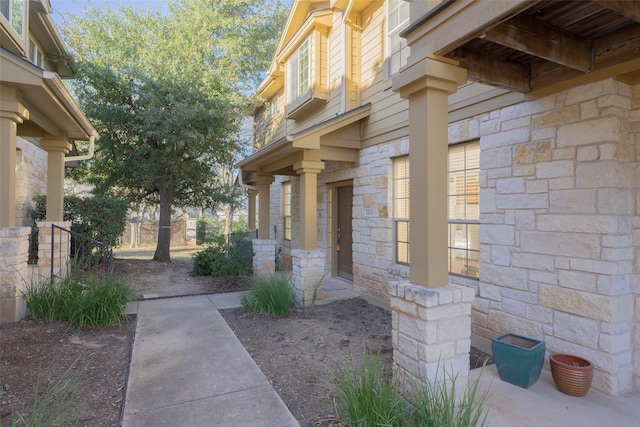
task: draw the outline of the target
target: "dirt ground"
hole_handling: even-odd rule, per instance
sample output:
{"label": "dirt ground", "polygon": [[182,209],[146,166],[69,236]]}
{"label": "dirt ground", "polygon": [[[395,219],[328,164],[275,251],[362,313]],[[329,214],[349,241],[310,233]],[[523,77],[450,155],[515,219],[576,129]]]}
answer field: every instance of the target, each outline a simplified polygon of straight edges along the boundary
{"label": "dirt ground", "polygon": [[[263,315],[246,315],[239,309],[222,310],[222,314],[302,426],[338,426],[335,404],[327,387],[345,364],[361,360],[363,351],[377,352],[390,367],[392,355],[390,313],[357,298],[324,305],[294,309],[288,318],[273,318]],[[89,374],[77,397],[77,406],[83,411],[79,426],[114,427],[119,425],[125,399],[128,371],[135,328],[135,316],[124,318],[121,324],[106,328],[74,328],[65,323],[46,323],[28,318],[19,323],[0,325],[0,427],[9,426],[12,416],[32,404],[36,384],[40,383],[41,390],[58,379],[75,360],[77,369],[89,362]],[[172,248],[172,263],[167,265],[151,261],[153,250],[130,251],[126,250],[117,251],[114,272],[128,277],[137,299],[224,292],[246,289],[246,280],[226,280],[188,276],[192,266],[191,254],[202,248]],[[472,365],[485,355],[474,351]]]}

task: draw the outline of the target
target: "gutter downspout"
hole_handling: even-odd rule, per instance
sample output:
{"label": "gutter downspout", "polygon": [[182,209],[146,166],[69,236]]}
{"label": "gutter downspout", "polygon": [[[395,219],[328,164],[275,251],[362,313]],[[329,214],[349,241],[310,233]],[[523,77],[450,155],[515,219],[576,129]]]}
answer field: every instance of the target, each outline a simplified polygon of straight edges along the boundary
{"label": "gutter downspout", "polygon": [[89,153],[85,155],[81,155],[75,156],[65,157],[64,161],[67,162],[76,161],[87,160],[92,158],[94,154],[94,148],[96,136],[95,134],[92,134],[89,139]]}
{"label": "gutter downspout", "polygon": [[342,39],[341,41],[343,57],[343,69],[342,82],[341,105],[340,112],[337,114],[340,115],[346,112],[347,96],[347,62],[348,54],[346,50],[347,44],[346,38],[347,20],[352,8],[353,4],[353,0],[349,0],[347,7],[343,12],[342,21]]}
{"label": "gutter downspout", "polygon": [[243,179],[242,177],[243,175],[241,167],[239,170],[238,179],[238,183],[240,186],[241,187],[247,190],[253,190],[257,191],[259,190],[257,186],[254,186],[243,183]]}

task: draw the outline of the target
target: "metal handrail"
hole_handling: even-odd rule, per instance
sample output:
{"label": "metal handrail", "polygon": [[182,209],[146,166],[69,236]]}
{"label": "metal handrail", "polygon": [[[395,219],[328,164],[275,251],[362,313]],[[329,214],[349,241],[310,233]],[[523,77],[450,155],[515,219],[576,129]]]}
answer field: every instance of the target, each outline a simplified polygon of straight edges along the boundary
{"label": "metal handrail", "polygon": [[[55,257],[56,253],[55,246],[56,239],[55,238],[57,229],[60,236],[65,231],[69,236],[69,254],[73,261],[73,267],[77,270],[94,270],[103,268],[106,274],[110,274],[113,269],[113,248],[109,245],[74,231],[52,224],[51,253],[51,279],[58,278],[64,278],[55,274]],[[63,260],[62,253],[63,247],[59,244],[58,251],[59,260]]]}

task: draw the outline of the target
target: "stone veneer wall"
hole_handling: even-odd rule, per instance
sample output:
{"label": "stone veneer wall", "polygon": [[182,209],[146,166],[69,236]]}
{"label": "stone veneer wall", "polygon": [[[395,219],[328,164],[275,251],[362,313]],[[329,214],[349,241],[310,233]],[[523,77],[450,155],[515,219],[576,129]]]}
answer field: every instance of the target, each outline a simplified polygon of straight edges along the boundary
{"label": "stone veneer wall", "polygon": [[544,339],[549,352],[569,352],[590,359],[595,365],[594,388],[613,396],[640,388],[640,287],[638,280],[640,269],[640,201],[637,146],[640,142],[640,86],[632,86],[609,79],[477,116],[448,126],[450,143],[480,138],[481,147],[480,206],[480,272],[479,297],[474,301],[472,318],[473,344],[487,350],[493,337],[508,331]]}
{"label": "stone veneer wall", "polygon": [[[393,158],[408,154],[409,148],[408,138],[361,149],[358,166],[354,168],[350,163],[327,162],[324,172],[319,176],[318,208],[319,212],[318,226],[323,236],[320,244],[330,241],[329,237],[331,216],[330,191],[329,184],[353,179],[353,257],[354,291],[371,296],[386,303],[390,300],[387,284],[393,281],[402,281],[408,278],[409,268],[395,263],[393,239],[393,201],[392,196]],[[331,266],[327,265],[328,272]]]}
{"label": "stone veneer wall", "polygon": [[17,150],[16,163],[16,225],[30,227],[32,223],[31,212],[35,207],[33,201],[33,197],[37,195],[46,194],[47,170],[47,152],[39,147],[20,137],[19,136],[16,141]]}
{"label": "stone veneer wall", "polygon": [[[409,146],[407,138],[400,140],[365,148],[360,151],[359,163],[357,167],[350,163],[326,162],[324,171],[318,175],[318,211],[317,216],[318,238],[317,248],[324,254],[324,268],[326,277],[330,277],[331,271],[329,252],[331,217],[332,213],[330,196],[331,184],[344,181],[352,180],[354,189],[353,208],[353,232],[354,290],[385,302],[389,302],[388,284],[393,281],[407,280],[410,267],[394,263],[392,195],[393,158],[408,154]],[[276,243],[283,249],[285,261],[291,258],[291,253],[300,245],[296,237],[300,235],[298,218],[299,206],[299,178],[278,176],[270,187],[271,199],[270,212],[271,226],[270,235],[273,236],[273,226],[277,225]],[[292,191],[292,241],[283,241],[282,190],[282,184],[286,181],[291,181]]]}
{"label": "stone veneer wall", "polygon": [[30,227],[13,227],[11,228],[0,228],[0,323],[7,322],[15,322],[20,320],[25,315],[26,309],[26,305],[21,295],[28,283],[28,267],[27,263],[28,257]]}

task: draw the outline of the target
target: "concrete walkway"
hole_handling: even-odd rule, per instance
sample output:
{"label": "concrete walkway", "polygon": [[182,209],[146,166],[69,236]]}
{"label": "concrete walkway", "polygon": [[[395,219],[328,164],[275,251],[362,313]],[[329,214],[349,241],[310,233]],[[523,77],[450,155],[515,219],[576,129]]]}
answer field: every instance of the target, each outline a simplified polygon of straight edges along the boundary
{"label": "concrete walkway", "polygon": [[239,297],[237,293],[142,301],[137,304],[137,326],[133,350],[122,427],[186,426],[247,427],[273,427],[300,426],[217,310],[238,306]]}
{"label": "concrete walkway", "polygon": [[[129,313],[137,313],[138,317],[122,426],[129,427],[183,426],[242,427],[273,427],[300,426],[217,310],[238,306],[241,292],[143,301],[130,306]],[[562,394],[555,387],[549,371],[544,369],[539,380],[528,390],[500,381],[494,364],[485,368],[481,376],[480,390],[489,389],[487,425],[491,427],[534,426],[579,426],[583,427],[640,426],[640,392],[612,398],[592,390],[585,396],[578,398]],[[325,287],[325,298],[317,303],[327,303],[335,300],[355,297],[354,292],[337,287]],[[481,369],[470,371],[472,381],[480,374]]]}

